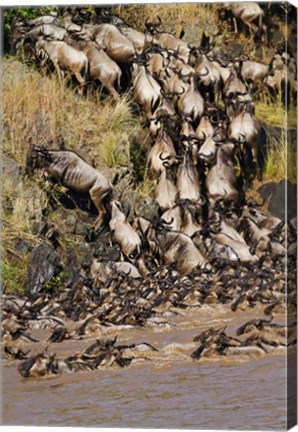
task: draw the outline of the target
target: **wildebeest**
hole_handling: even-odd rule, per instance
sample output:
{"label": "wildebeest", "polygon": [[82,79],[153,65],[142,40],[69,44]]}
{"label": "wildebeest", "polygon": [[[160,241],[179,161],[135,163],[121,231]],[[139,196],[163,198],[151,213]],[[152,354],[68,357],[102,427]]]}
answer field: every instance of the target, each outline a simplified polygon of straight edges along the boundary
{"label": "wildebeest", "polygon": [[[248,27],[250,35],[250,39],[252,39],[258,34],[264,33],[267,38],[266,27],[263,23],[263,17],[264,13],[258,3],[252,2],[238,2],[234,3],[224,3],[218,7],[231,11],[234,17],[234,27],[235,33],[238,33],[237,19],[239,19],[242,23]],[[258,25],[254,24],[257,20]]]}
{"label": "wildebeest", "polygon": [[27,173],[31,174],[37,169],[42,169],[51,177],[65,187],[78,193],[89,194],[99,213],[94,226],[99,227],[102,225],[106,212],[104,201],[108,199],[111,194],[113,188],[111,184],[103,174],[90,165],[79,155],[73,151],[69,150],[51,150],[48,148],[31,144],[27,154],[26,164],[27,166]]}
{"label": "wildebeest", "polygon": [[94,39],[99,46],[115,61],[121,63],[130,63],[135,55],[135,48],[132,41],[127,37],[123,34],[120,31],[117,27],[111,24],[103,24],[96,26],[93,32]]}
{"label": "wildebeest", "polygon": [[110,228],[114,235],[116,240],[119,244],[123,253],[127,258],[132,259],[139,255],[141,250],[141,240],[139,236],[135,231],[127,220],[125,215],[122,210],[120,202],[113,200],[111,203],[111,219],[109,223]]}
{"label": "wildebeest", "polygon": [[82,52],[74,48],[62,41],[47,41],[40,37],[39,37],[36,43],[35,48],[38,54],[42,49],[50,59],[54,66],[59,78],[62,79],[62,70],[67,70],[73,75],[74,75],[81,87],[86,81],[83,77],[87,74],[88,68],[88,60],[86,55]]}
{"label": "wildebeest", "polygon": [[236,204],[240,192],[237,189],[237,180],[233,161],[235,148],[234,144],[230,143],[222,143],[218,144],[216,156],[216,160],[211,167],[206,179],[206,185],[209,201],[214,204],[215,202],[222,199],[225,202]]}
{"label": "wildebeest", "polygon": [[181,115],[188,118],[192,120],[193,123],[197,122],[201,117],[204,113],[205,103],[203,98],[197,87],[197,82],[198,78],[196,76],[192,76],[190,80],[190,84],[186,91],[180,97],[177,104],[178,105],[178,109]]}
{"label": "wildebeest", "polygon": [[181,232],[171,231],[166,227],[158,226],[155,235],[161,257],[166,264],[173,264],[180,273],[186,273],[196,268],[204,268],[208,266],[207,260],[193,242],[189,236]]}
{"label": "wildebeest", "polygon": [[146,115],[147,119],[150,119],[160,103],[161,99],[161,88],[157,81],[153,78],[147,70],[145,66],[141,65],[134,64],[132,72],[132,81],[135,101],[139,103],[143,109]]}
{"label": "wildebeest", "polygon": [[122,72],[120,68],[116,62],[110,58],[106,52],[98,46],[98,44],[87,37],[74,36],[75,42],[75,46],[79,48],[86,56],[88,60],[89,66],[89,72],[90,78],[94,81],[100,81],[105,88],[116,100],[119,100],[120,96],[118,92],[120,89],[120,83]]}
{"label": "wildebeest", "polygon": [[[238,144],[239,147],[243,146],[243,149],[240,149],[239,155],[240,163],[243,173],[248,185],[250,185],[252,176],[256,173],[258,174],[258,178],[261,179],[262,175],[259,159],[260,147],[260,125],[254,115],[254,108],[252,104],[248,103],[239,103],[237,109],[236,113],[229,126],[228,136],[231,141]],[[252,163],[248,164],[250,157],[252,158]]]}

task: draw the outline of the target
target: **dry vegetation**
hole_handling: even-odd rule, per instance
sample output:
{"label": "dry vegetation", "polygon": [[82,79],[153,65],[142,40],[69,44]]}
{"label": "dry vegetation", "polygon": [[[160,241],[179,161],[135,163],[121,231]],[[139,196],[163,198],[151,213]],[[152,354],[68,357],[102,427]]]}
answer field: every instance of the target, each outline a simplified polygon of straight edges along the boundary
{"label": "dry vegetation", "polygon": [[[93,95],[91,99],[79,97],[73,89],[67,87],[54,76],[48,77],[11,59],[6,59],[3,63],[3,91],[2,96],[3,106],[3,150],[5,154],[23,168],[23,177],[26,155],[30,140],[34,143],[45,144],[52,139],[57,145],[63,140],[66,147],[75,150],[107,175],[112,176],[117,167],[129,165],[131,158],[135,162],[139,154],[146,152],[141,146],[146,146],[147,132],[143,129],[139,116],[134,114],[126,96],[117,104],[108,98],[99,102],[99,96]],[[41,188],[36,186],[35,182],[25,178],[16,185],[9,178],[5,177],[2,185],[3,221],[2,241],[3,245],[3,275],[5,292],[21,291],[26,277],[26,266],[27,253],[17,253],[15,246],[18,240],[34,246],[39,238],[30,234],[31,221],[36,218],[36,211],[41,206],[47,208],[46,197]],[[137,176],[142,180],[146,167],[138,167],[136,162]],[[147,191],[146,180],[139,185],[143,192]]]}
{"label": "dry vegetation", "polygon": [[203,31],[206,33],[211,35],[217,32],[218,28],[218,24],[216,6],[209,4],[202,4],[186,3],[184,4],[149,4],[128,6],[122,5],[115,7],[114,11],[130,25],[141,31],[144,31],[144,24],[147,18],[151,20],[158,16],[162,19],[166,31],[170,31],[179,36],[182,26],[186,31],[185,39],[194,42],[200,40]]}
{"label": "dry vegetation", "polygon": [[4,134],[3,139],[3,146],[4,152],[20,164],[24,165],[26,153],[30,139],[34,143],[45,143],[52,139],[57,143],[62,137],[68,147],[78,151],[85,150],[98,166],[104,162],[109,166],[126,165],[130,158],[129,149],[131,142],[138,138],[144,142],[146,133],[143,129],[139,118],[133,114],[127,97],[123,97],[120,102],[116,104],[109,98],[99,103],[94,96],[93,100],[80,97],[72,90],[54,76],[49,77],[43,76],[32,68],[25,73],[15,70],[17,64],[11,60],[5,60],[4,65],[3,108]]}
{"label": "dry vegetation", "polygon": [[[111,175],[120,167],[133,163],[135,176],[138,181],[138,190],[145,195],[153,195],[154,185],[148,176],[146,165],[146,154],[149,143],[147,131],[142,125],[141,116],[133,112],[130,95],[124,95],[117,104],[109,98],[102,100],[100,91],[91,93],[82,98],[53,75],[47,76],[38,72],[32,67],[28,68],[14,59],[6,59],[3,63],[3,87],[2,100],[3,122],[3,152],[21,166],[25,166],[25,158],[30,139],[34,143],[43,144],[52,139],[56,145],[63,139],[66,147],[75,150],[107,175]],[[6,292],[21,291],[26,275],[26,263],[27,255],[16,250],[15,243],[20,238],[29,244],[34,245],[39,241],[37,237],[30,234],[30,222],[36,210],[35,199],[46,207],[45,194],[38,188],[34,189],[33,196],[28,196],[27,179],[15,187],[9,182],[4,181],[2,193],[3,211],[3,278]],[[213,35],[218,31],[217,13],[215,5],[187,4],[169,4],[165,5],[151,4],[115,7],[114,11],[132,26],[143,31],[145,19],[160,16],[163,21],[165,29],[179,35],[182,28],[186,31],[184,38],[192,42],[200,40],[202,32]],[[286,152],[290,147],[287,139],[287,135],[283,133],[282,138],[272,138],[273,145],[269,148],[264,181],[279,181],[287,176],[291,181],[296,181],[296,148],[292,148],[290,155],[287,160]],[[273,104],[267,92],[262,92],[261,100],[255,103],[257,118],[268,124],[282,128],[289,127],[296,128],[296,107],[292,107],[287,114],[280,100]],[[247,44],[247,39],[242,35],[237,40],[243,47],[243,51],[251,57],[256,55],[253,43]],[[216,37],[219,45],[224,38],[234,43],[237,39],[225,29]],[[264,62],[270,58],[270,52],[263,52]],[[33,188],[35,183],[31,181]]]}

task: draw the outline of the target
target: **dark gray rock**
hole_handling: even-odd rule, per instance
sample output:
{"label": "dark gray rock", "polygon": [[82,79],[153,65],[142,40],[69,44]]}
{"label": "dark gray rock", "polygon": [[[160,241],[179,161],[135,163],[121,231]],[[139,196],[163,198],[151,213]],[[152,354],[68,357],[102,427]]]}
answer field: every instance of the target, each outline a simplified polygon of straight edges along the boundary
{"label": "dark gray rock", "polygon": [[87,230],[84,224],[79,218],[77,215],[72,214],[67,217],[64,221],[64,227],[65,233],[71,233],[76,235],[80,235],[84,236],[87,235]]}
{"label": "dark gray rock", "polygon": [[33,234],[46,239],[50,241],[55,248],[58,247],[60,234],[58,230],[56,230],[54,224],[46,222],[47,221],[33,221],[32,224],[31,229]]}
{"label": "dark gray rock", "polygon": [[19,165],[12,159],[3,154],[2,156],[3,176],[4,177],[8,187],[16,187],[22,179],[22,167]]}
{"label": "dark gray rock", "polygon": [[272,192],[271,196],[269,200],[268,209],[272,215],[281,219],[284,220],[286,219],[286,194],[287,196],[287,216],[289,220],[295,217],[297,213],[297,186],[292,184],[287,180],[283,180],[278,184],[276,185]]}
{"label": "dark gray rock", "polygon": [[159,206],[156,200],[149,197],[145,197],[141,195],[136,191],[130,191],[130,190],[121,197],[121,202],[124,212],[127,216],[128,220],[132,220],[135,215],[143,217],[147,219],[151,220],[159,216]]}
{"label": "dark gray rock", "polygon": [[16,250],[17,251],[23,254],[25,254],[31,251],[32,250],[32,246],[27,242],[25,241],[21,238],[20,238],[18,239],[17,239],[14,246]]}
{"label": "dark gray rock", "polygon": [[26,288],[27,294],[31,295],[35,295],[41,291],[42,291],[47,282],[53,277],[57,276],[63,269],[60,257],[56,253],[53,247],[47,243],[43,243],[32,250],[31,255],[30,253],[27,274],[27,281]]}
{"label": "dark gray rock", "polygon": [[51,218],[55,226],[61,233],[68,234],[72,234],[76,235],[85,236],[88,234],[88,226],[94,221],[90,217],[90,215],[78,209],[77,210],[67,211],[63,208],[59,208],[54,213]]}
{"label": "dark gray rock", "polygon": [[273,192],[276,188],[277,184],[276,182],[272,182],[264,184],[257,190],[257,191],[263,199],[267,202],[271,196]]}
{"label": "dark gray rock", "polygon": [[121,255],[120,248],[117,243],[111,246],[105,241],[98,241],[94,250],[94,256],[104,261],[118,261],[121,259]]}
{"label": "dark gray rock", "polygon": [[159,206],[156,200],[152,198],[149,197],[145,198],[141,198],[140,196],[140,198],[136,204],[136,211],[137,215],[145,218],[149,220],[152,220],[158,217],[159,217],[159,213],[160,211]]}
{"label": "dark gray rock", "polygon": [[77,261],[81,267],[89,267],[91,261],[93,257],[97,246],[96,242],[89,243],[85,242],[78,246],[76,255]]}

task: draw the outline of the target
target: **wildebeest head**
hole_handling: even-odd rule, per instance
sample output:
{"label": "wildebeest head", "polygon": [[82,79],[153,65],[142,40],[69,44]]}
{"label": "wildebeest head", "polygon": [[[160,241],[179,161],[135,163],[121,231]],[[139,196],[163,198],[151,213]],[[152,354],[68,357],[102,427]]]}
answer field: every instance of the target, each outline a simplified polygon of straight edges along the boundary
{"label": "wildebeest head", "polygon": [[161,28],[162,22],[161,17],[157,16],[157,20],[154,24],[154,22],[149,22],[149,18],[147,18],[145,24],[146,32],[151,34],[153,35],[161,31],[160,26]]}
{"label": "wildebeest head", "polygon": [[30,144],[26,157],[26,174],[30,175],[33,174],[36,169],[41,169],[46,167],[51,161],[51,157],[49,152],[47,148],[43,146],[33,145],[35,144]]}

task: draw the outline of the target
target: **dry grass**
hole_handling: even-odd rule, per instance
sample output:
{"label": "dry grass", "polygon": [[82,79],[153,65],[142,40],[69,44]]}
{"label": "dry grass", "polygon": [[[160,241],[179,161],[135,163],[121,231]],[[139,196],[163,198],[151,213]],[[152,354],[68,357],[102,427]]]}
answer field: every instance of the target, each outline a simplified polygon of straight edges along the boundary
{"label": "dry grass", "polygon": [[81,97],[54,76],[46,77],[31,69],[27,74],[15,73],[14,68],[17,63],[7,59],[4,63],[3,96],[3,120],[4,124],[3,139],[3,148],[5,153],[24,166],[26,152],[31,138],[33,143],[43,144],[52,139],[57,143],[63,139],[66,147],[79,151],[85,151],[98,168],[104,168],[105,162],[109,167],[126,164],[130,157],[129,150],[130,142],[137,136],[146,136],[139,120],[132,112],[127,97],[123,97],[117,104],[109,98],[99,102]]}
{"label": "dry grass", "polygon": [[[16,219],[11,219],[11,223],[7,221],[10,220],[10,216],[4,213],[3,217],[4,219],[1,235],[2,251],[2,265],[1,269],[3,284],[3,291],[6,293],[15,293],[22,294],[23,292],[27,274],[27,266],[29,254],[29,249],[37,245],[40,240],[28,232],[26,223],[20,228],[20,219],[18,222],[18,226],[12,224]],[[18,250],[17,245],[18,244],[25,247],[25,250]]]}
{"label": "dry grass", "polygon": [[291,182],[296,183],[297,179],[297,164],[296,159],[297,155],[297,151],[295,147],[290,141],[285,130],[284,130],[279,138],[275,137],[271,137],[271,145],[267,155],[264,180],[267,181],[279,181],[286,178],[290,180]]}
{"label": "dry grass", "polygon": [[[27,151],[30,141],[37,144],[45,144],[52,139],[57,146],[64,140],[65,147],[75,150],[111,178],[113,171],[108,169],[129,164],[131,159],[130,148],[132,142],[143,143],[147,136],[138,117],[132,111],[127,97],[123,97],[117,104],[109,98],[98,101],[94,94],[92,99],[80,98],[73,89],[67,87],[54,76],[45,76],[12,59],[5,59],[3,66],[3,85],[2,102],[3,124],[3,152],[24,169]],[[21,176],[13,181],[7,176],[3,179],[2,198],[3,209],[2,216],[3,224],[2,237],[2,272],[5,293],[22,293],[26,277],[29,252],[17,252],[15,244],[16,240],[34,247],[40,239],[30,233],[33,220],[40,220],[42,208],[48,208],[47,200],[49,195],[43,192],[44,182],[38,186],[32,181]]]}
{"label": "dry grass", "polygon": [[114,12],[116,13],[130,25],[143,32],[146,19],[153,20],[159,15],[162,20],[164,29],[178,36],[183,28],[188,27],[186,40],[190,42],[199,42],[203,31],[209,34],[217,33],[217,13],[215,5],[207,4],[183,3],[185,4],[146,4],[129,6],[121,5],[114,8]]}

